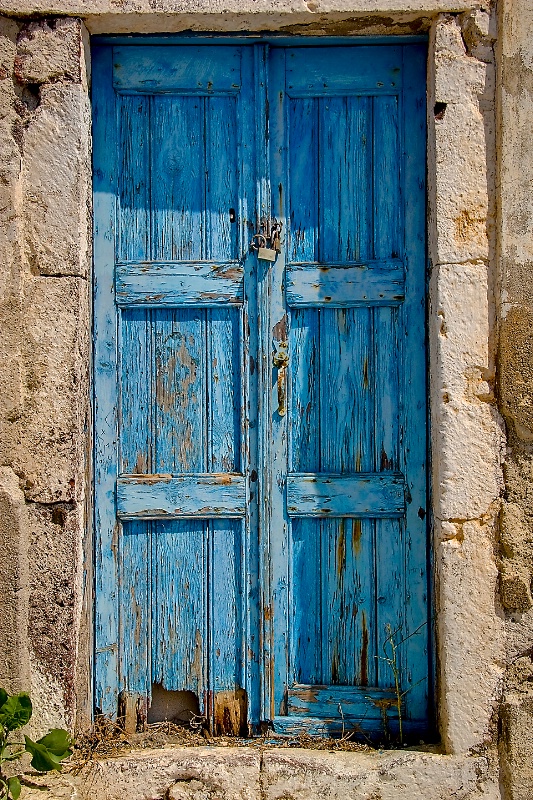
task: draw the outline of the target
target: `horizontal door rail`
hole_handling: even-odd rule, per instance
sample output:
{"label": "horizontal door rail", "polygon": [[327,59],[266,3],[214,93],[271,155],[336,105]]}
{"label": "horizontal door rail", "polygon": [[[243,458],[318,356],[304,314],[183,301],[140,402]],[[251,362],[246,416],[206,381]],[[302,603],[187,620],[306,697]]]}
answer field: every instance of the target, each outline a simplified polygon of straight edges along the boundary
{"label": "horizontal door rail", "polygon": [[368,261],[363,263],[349,264],[292,263],[286,267],[286,290],[288,305],[294,307],[311,307],[315,306],[348,307],[360,305],[396,305],[405,300],[405,272],[402,260]]}
{"label": "horizontal door rail", "polygon": [[238,262],[181,262],[121,262],[116,265],[115,273],[116,291],[116,301],[118,305],[145,305],[172,306],[178,305],[199,306],[214,306],[222,304],[243,304],[243,266]]}
{"label": "horizontal door rail", "polygon": [[118,478],[116,485],[117,509],[118,516],[123,519],[160,519],[197,517],[202,519],[209,518],[228,518],[245,516],[245,480],[243,475],[231,473],[203,473],[190,475],[134,475]]}
{"label": "horizontal door rail", "polygon": [[134,48],[118,46],[113,49],[113,85],[115,90],[133,93],[175,92],[182,94],[235,94],[241,89],[241,53],[238,47],[219,48],[194,45],[186,48],[138,46]]}
{"label": "horizontal door rail", "polygon": [[383,93],[392,94],[399,92],[402,84],[402,53],[400,47],[389,47],[386,51],[377,52],[375,47],[367,46],[357,47],[336,47],[334,59],[325,49],[315,48],[307,50],[289,50],[287,55],[286,80],[286,90],[289,97],[322,96],[346,96],[363,92],[375,94]]}
{"label": "horizontal door rail", "polygon": [[403,516],[405,512],[405,480],[401,473],[361,473],[343,475],[315,473],[311,474],[288,474],[287,479],[287,512],[290,517],[377,517],[386,518]]}
{"label": "horizontal door rail", "polygon": [[398,715],[397,706],[397,697],[394,688],[365,687],[342,685],[310,685],[296,684],[288,689],[287,698],[287,712],[289,716],[296,715],[303,715],[321,718],[332,718],[353,717],[380,719],[385,711],[393,717]]}

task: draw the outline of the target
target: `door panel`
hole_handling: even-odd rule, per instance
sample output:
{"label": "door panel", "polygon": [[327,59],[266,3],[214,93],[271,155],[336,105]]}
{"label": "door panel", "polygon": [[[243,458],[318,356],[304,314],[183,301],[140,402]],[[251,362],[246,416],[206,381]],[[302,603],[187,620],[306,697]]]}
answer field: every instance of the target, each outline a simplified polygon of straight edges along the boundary
{"label": "door panel", "polygon": [[[424,732],[429,715],[425,398],[424,46],[273,47],[244,43],[240,45],[101,45],[94,54],[95,252],[95,344],[96,708],[114,715],[120,699],[129,727],[142,722],[154,688],[194,694],[213,731],[237,733],[267,720],[280,732],[338,733],[346,724],[370,734],[397,723],[395,676],[401,680],[403,729]],[[282,248],[274,263],[259,259],[248,245],[261,220],[273,215],[282,222]],[[397,646],[394,665],[383,659],[390,631]]]}
{"label": "door panel", "polygon": [[[283,374],[289,396],[288,415],[276,413],[276,392],[271,392],[272,448],[275,469],[271,495],[272,524],[267,547],[272,570],[269,598],[273,620],[266,629],[273,642],[275,665],[270,708],[278,732],[341,732],[348,725],[370,730],[383,713],[392,730],[399,725],[395,677],[401,685],[403,730],[423,731],[428,712],[429,674],[421,675],[420,664],[427,664],[429,634],[427,609],[425,455],[421,442],[426,422],[424,331],[425,266],[424,225],[420,193],[424,184],[424,48],[338,48],[333,59],[325,48],[274,49],[270,84],[272,181],[280,190],[273,195],[274,214],[285,221],[287,246],[271,271],[272,292],[283,296],[283,327],[288,343],[288,364]],[[274,350],[280,347],[278,308],[270,317]],[[279,382],[279,370],[273,369],[271,383]]]}

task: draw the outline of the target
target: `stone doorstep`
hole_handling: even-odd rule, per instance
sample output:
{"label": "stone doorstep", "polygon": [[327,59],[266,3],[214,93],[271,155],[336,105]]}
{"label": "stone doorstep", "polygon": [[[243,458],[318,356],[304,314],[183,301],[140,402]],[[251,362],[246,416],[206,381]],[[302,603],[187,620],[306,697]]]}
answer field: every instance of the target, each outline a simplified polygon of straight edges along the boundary
{"label": "stone doorstep", "polygon": [[160,800],[325,800],[453,800],[498,800],[500,793],[496,781],[491,778],[488,758],[476,756],[449,756],[416,751],[338,752],[277,748],[263,749],[253,747],[227,748],[206,746],[195,748],[170,748],[136,751],[118,757],[92,762],[77,775],[67,773],[36,778],[34,788],[25,788],[20,800]]}

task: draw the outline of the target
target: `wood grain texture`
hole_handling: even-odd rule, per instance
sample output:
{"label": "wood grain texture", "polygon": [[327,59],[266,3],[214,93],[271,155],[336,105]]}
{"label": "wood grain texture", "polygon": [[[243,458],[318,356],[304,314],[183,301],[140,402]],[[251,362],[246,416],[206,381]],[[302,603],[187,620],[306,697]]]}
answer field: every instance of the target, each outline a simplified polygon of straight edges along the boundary
{"label": "wood grain texture", "polygon": [[361,472],[348,475],[342,475],[325,473],[309,474],[288,474],[287,479],[287,507],[290,516],[340,517],[344,516],[363,517],[391,517],[403,515],[405,511],[405,484],[402,474],[382,474]]}
{"label": "wood grain texture", "polygon": [[347,308],[355,306],[382,305],[389,306],[399,304],[404,298],[405,277],[401,263],[369,262],[352,266],[327,264],[327,266],[310,263],[288,265],[286,272],[287,304],[291,307],[319,307],[324,305],[328,307]]}
{"label": "wood grain texture", "polygon": [[130,519],[138,517],[154,519],[160,518],[196,516],[201,518],[243,516],[245,504],[244,478],[240,475],[225,473],[196,474],[192,475],[177,476],[165,475],[135,476],[117,479],[117,514],[121,517]]}
{"label": "wood grain texture", "polygon": [[243,267],[235,262],[222,263],[188,262],[181,261],[176,263],[152,262],[119,263],[116,268],[116,295],[118,305],[172,306],[181,305],[204,307],[229,304],[242,305],[243,297]]}
{"label": "wood grain texture", "polygon": [[[233,41],[225,45],[122,45],[95,50],[95,356],[96,704],[113,716],[119,695],[133,716],[149,702],[152,684],[195,692],[213,730],[239,732],[270,718],[281,732],[341,733],[346,722],[371,736],[382,727],[384,710],[394,730],[390,665],[380,660],[389,630],[394,632],[406,730],[421,736],[430,714],[426,470],[424,45],[278,46]],[[248,245],[260,219],[274,216],[283,222],[281,251],[274,262],[259,261]]]}

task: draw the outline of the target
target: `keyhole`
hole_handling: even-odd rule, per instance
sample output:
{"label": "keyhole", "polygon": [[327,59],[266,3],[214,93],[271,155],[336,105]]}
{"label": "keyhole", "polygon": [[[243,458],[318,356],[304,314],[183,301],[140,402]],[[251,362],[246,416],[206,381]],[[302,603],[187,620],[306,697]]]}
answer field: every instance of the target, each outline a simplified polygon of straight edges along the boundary
{"label": "keyhole", "polygon": [[236,220],[236,216],[235,209],[231,208],[230,207],[229,214],[230,223],[234,223]]}

